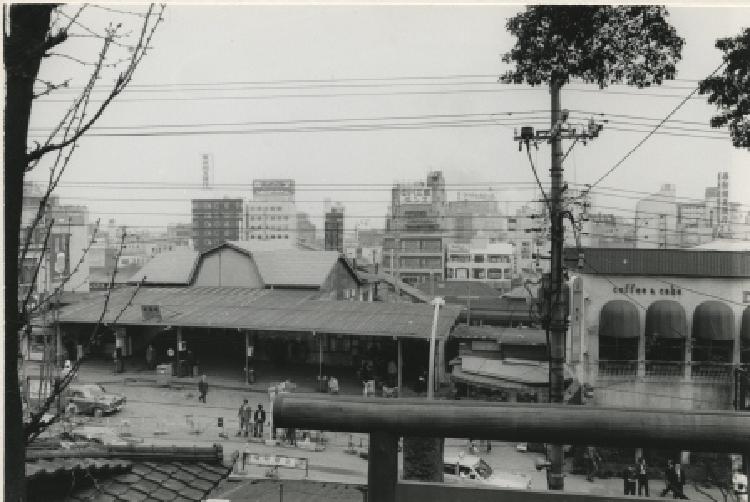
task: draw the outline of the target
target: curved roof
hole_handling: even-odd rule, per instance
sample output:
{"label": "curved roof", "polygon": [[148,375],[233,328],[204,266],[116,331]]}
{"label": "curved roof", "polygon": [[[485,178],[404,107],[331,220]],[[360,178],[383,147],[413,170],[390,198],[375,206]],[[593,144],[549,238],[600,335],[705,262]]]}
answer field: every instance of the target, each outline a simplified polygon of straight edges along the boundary
{"label": "curved roof", "polygon": [[612,300],[605,304],[600,312],[599,331],[599,336],[606,336],[618,338],[639,338],[640,334],[640,322],[639,313],[636,307],[630,302],[626,300]]}
{"label": "curved roof", "polygon": [[143,266],[140,270],[130,277],[128,282],[135,283],[143,281],[146,284],[177,285],[186,285],[190,283],[194,271],[200,254],[195,250],[187,248],[178,248],[173,250],[162,253],[156,256]]}
{"label": "curved roof", "polygon": [[670,300],[660,300],[651,304],[646,311],[646,325],[645,332],[646,336],[655,336],[661,338],[667,338],[676,339],[685,338],[687,334],[687,325],[685,312],[682,306],[677,302]]}
{"label": "curved roof", "polygon": [[721,302],[712,300],[704,302],[697,306],[694,312],[693,317],[692,333],[694,338],[709,340],[733,340],[735,331],[734,326],[734,315],[730,307]]}

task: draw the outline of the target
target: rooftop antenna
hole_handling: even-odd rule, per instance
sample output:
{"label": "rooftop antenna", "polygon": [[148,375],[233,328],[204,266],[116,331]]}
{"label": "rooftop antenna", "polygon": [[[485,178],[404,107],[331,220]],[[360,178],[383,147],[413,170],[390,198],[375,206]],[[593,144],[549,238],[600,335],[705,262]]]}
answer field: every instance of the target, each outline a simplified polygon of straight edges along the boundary
{"label": "rooftop antenna", "polygon": [[211,154],[205,153],[202,156],[202,189],[206,190],[210,189],[211,182],[210,177],[211,179],[213,159]]}

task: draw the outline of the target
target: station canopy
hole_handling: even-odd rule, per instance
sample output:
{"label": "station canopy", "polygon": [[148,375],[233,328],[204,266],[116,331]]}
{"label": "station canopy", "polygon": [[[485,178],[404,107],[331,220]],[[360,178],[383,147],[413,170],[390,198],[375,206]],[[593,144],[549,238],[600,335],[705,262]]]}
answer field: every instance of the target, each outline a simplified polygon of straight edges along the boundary
{"label": "station canopy", "polygon": [[725,304],[718,301],[707,301],[702,303],[695,309],[693,317],[693,337],[698,339],[709,340],[734,340],[734,315],[730,307]]}
{"label": "station canopy", "polygon": [[651,336],[668,339],[681,339],[686,337],[687,333],[687,326],[685,312],[683,308],[679,303],[669,300],[661,300],[655,302],[648,307],[646,314],[646,327],[645,332],[646,336]]}
{"label": "station canopy", "polygon": [[[178,326],[182,327],[296,332],[315,331],[319,333],[430,339],[434,307],[426,304],[349,301],[316,299],[320,292],[299,290],[278,290],[235,287],[144,287],[139,289],[130,287],[113,290],[102,323],[109,324],[116,322],[122,326]],[[92,324],[97,322],[104,306],[104,295],[65,306],[60,313],[60,322],[64,324]],[[446,337],[454,325],[461,309],[454,306],[443,306],[440,310],[436,336]]]}
{"label": "station canopy", "polygon": [[605,304],[600,313],[599,328],[599,336],[604,336],[618,338],[639,338],[640,334],[640,321],[638,309],[631,302],[624,300],[613,300]]}

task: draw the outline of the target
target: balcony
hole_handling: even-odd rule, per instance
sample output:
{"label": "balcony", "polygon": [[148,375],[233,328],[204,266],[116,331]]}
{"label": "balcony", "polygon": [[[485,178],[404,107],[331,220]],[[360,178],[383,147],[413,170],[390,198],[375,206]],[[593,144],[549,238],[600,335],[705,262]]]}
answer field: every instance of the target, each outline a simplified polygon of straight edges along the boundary
{"label": "balcony", "polygon": [[638,361],[632,360],[600,360],[598,364],[598,376],[605,378],[620,378],[635,377],[638,372]]}

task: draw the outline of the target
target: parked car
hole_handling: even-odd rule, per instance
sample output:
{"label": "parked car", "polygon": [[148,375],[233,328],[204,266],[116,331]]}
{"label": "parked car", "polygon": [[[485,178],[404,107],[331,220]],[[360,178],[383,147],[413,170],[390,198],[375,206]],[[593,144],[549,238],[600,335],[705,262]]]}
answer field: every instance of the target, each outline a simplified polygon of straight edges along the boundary
{"label": "parked car", "polygon": [[467,455],[460,453],[457,455],[446,455],[444,458],[444,478],[445,482],[454,483],[474,483],[487,485],[500,488],[531,489],[531,479],[523,474],[518,474],[493,471],[492,467],[480,457],[475,455]]}
{"label": "parked car", "polygon": [[98,384],[72,384],[66,390],[66,408],[70,409],[77,414],[90,414],[100,418],[102,415],[119,411],[123,408],[126,402],[126,397],[120,394],[110,393],[106,392],[104,387]]}

